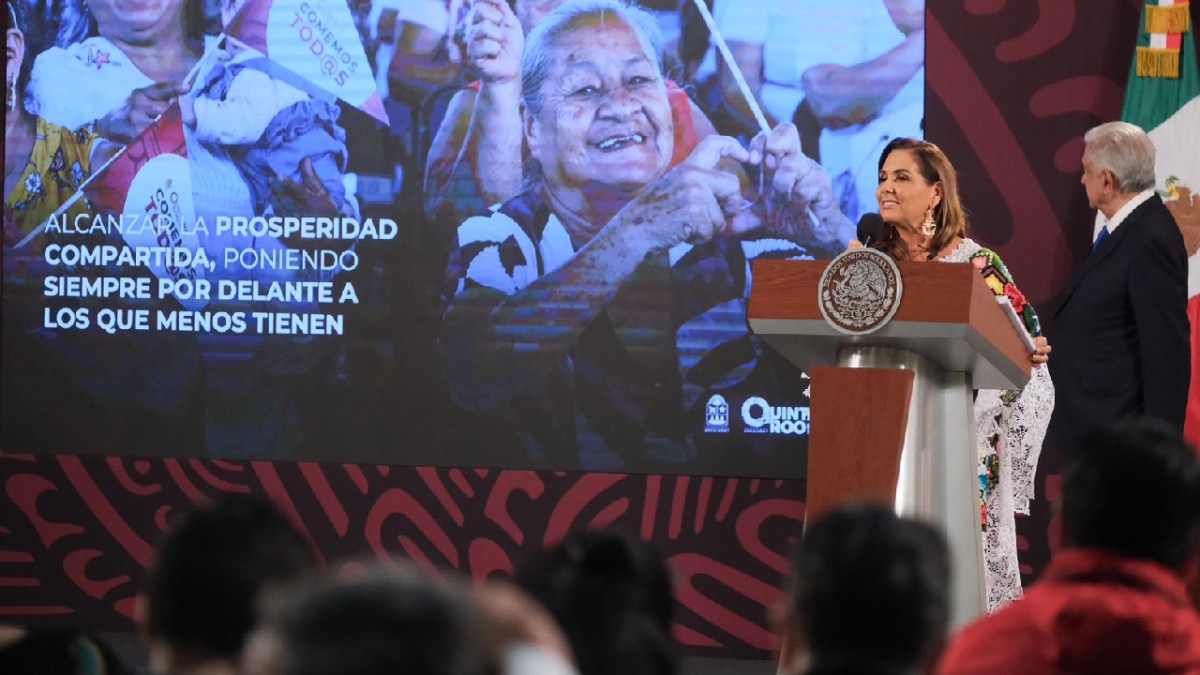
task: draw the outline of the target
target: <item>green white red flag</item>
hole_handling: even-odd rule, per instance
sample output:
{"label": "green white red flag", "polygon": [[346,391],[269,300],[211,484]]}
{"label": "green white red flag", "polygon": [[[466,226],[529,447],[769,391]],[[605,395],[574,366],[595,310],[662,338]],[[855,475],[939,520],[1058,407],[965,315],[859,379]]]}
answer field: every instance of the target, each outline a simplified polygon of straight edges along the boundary
{"label": "green white red flag", "polygon": [[1194,447],[1200,447],[1200,77],[1189,3],[1185,0],[1148,0],[1143,7],[1134,62],[1128,81],[1121,119],[1145,128],[1156,146],[1156,165],[1157,189],[1182,230],[1189,255],[1189,315],[1191,323],[1192,373],[1184,434]]}

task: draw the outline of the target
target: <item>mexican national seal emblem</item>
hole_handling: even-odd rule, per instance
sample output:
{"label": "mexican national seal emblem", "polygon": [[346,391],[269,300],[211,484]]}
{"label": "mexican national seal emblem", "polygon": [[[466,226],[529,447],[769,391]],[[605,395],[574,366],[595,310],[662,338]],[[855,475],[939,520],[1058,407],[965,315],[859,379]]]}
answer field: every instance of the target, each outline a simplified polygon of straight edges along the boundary
{"label": "mexican national seal emblem", "polygon": [[897,265],[887,255],[875,249],[855,248],[839,255],[832,260],[822,274],[819,285],[819,306],[826,321],[840,332],[851,334],[867,334],[879,329],[891,319],[899,306],[903,291],[902,282]]}

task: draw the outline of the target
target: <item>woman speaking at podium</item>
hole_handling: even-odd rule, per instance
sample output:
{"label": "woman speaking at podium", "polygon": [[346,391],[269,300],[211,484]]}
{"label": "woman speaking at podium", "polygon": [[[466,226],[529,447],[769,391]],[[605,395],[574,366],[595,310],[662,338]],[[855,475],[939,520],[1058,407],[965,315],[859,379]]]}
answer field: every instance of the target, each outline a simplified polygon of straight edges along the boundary
{"label": "woman speaking at podium", "polygon": [[974,405],[983,528],[988,612],[1022,596],[1016,544],[1014,513],[1028,514],[1030,500],[1033,496],[1037,462],[1054,404],[1054,388],[1046,364],[1050,350],[1033,307],[1025,299],[997,254],[966,237],[966,218],[957,189],[956,172],[944,153],[934,144],[914,139],[896,138],[885,147],[880,158],[876,197],[885,228],[878,242],[872,245],[898,261],[972,262],[996,296],[1008,298],[1036,344],[1031,379],[1021,391],[978,390]]}

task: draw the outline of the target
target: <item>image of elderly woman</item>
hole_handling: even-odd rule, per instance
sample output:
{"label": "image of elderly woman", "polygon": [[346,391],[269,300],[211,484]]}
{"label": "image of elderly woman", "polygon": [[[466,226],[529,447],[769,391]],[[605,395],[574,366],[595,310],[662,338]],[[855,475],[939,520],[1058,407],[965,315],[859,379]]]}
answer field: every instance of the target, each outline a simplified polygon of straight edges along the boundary
{"label": "image of elderly woman", "polygon": [[[522,136],[520,116],[520,67],[526,34],[555,9],[574,0],[513,0],[511,8],[506,0],[473,0],[465,25],[466,56],[471,69],[480,79],[455,94],[432,142],[425,167],[425,202],[427,217],[457,226],[461,219],[498,202],[508,200],[522,191]],[[667,94],[671,107],[675,141],[673,163],[678,163],[690,153],[699,139],[717,133],[710,121],[682,88],[666,79]]]}
{"label": "image of elderly woman", "polygon": [[[832,201],[828,175],[800,153],[797,132],[789,123],[753,140],[747,149],[728,137],[706,137],[679,166],[669,169],[674,147],[671,111],[653,32],[656,28],[643,11],[609,0],[565,4],[545,18],[529,35],[521,66],[523,132],[535,165],[530,188],[486,215],[469,218],[461,225],[447,275],[456,286],[446,312],[442,350],[451,391],[459,405],[478,411],[503,413],[518,430],[531,456],[554,455],[588,470],[618,468],[631,459],[678,463],[691,455],[686,413],[720,378],[748,364],[720,347],[749,340],[744,303],[748,290],[748,260],[756,256],[802,257],[818,249],[844,247],[854,230]],[[748,208],[732,167],[738,163],[764,166],[763,191]]]}
{"label": "image of elderly woman", "polygon": [[1038,459],[1054,405],[1054,387],[1046,367],[1050,348],[1042,333],[1036,312],[1017,287],[999,255],[966,237],[966,216],[959,198],[956,171],[944,153],[933,143],[901,137],[890,142],[881,153],[876,196],[886,230],[876,246],[897,260],[973,263],[997,297],[1008,298],[1035,344],[1031,379],[1021,391],[979,390],[974,405],[983,525],[988,610],[993,611],[1022,595],[1016,540],[1014,513],[1028,514]]}
{"label": "image of elderly woman", "polygon": [[203,53],[204,32],[207,26],[198,0],[147,0],[143,2],[128,2],[124,0],[93,0],[86,5],[95,21],[96,34],[70,46],[49,49],[36,57],[29,87],[31,111],[59,125],[72,129],[95,121],[98,132],[106,138],[122,142],[131,140],[172,104],[182,91],[181,84]]}
{"label": "image of elderly woman", "polygon": [[[205,15],[203,0],[148,0],[130,3],[126,0],[93,0],[86,5],[94,18],[97,34],[65,47],[48,49],[36,57],[28,89],[30,110],[52,122],[71,128],[91,122],[103,137],[124,143],[133,139],[179,99],[186,90],[184,82],[214,38],[209,35],[219,24]],[[249,212],[253,204],[249,188],[224,148],[196,140],[188,127],[188,157],[197,216],[211,222],[216,216]],[[216,59],[208,59],[197,76],[202,83]],[[221,1],[221,6],[228,14],[237,3]]]}

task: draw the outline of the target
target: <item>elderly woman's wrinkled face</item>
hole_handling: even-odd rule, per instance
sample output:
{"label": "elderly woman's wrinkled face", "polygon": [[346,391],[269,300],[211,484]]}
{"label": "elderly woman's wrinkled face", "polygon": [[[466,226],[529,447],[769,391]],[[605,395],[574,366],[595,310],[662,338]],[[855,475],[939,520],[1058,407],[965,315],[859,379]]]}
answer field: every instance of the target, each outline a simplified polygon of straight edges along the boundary
{"label": "elderly woman's wrinkled face", "polygon": [[157,35],[160,31],[169,28],[182,32],[182,14],[183,0],[90,0],[89,4],[100,34],[104,37],[126,41],[139,41],[150,35]]}
{"label": "elderly woman's wrinkled face", "polygon": [[644,186],[664,174],[673,151],[673,125],[665,85],[659,70],[636,32],[620,20],[596,18],[558,38],[542,90],[543,107],[537,115],[526,115],[525,132],[532,156],[539,161],[548,185],[575,188],[600,185],[633,188]]}
{"label": "elderly woman's wrinkled face", "polygon": [[941,183],[930,184],[922,174],[917,154],[910,149],[897,149],[888,155],[879,174],[879,183],[876,194],[881,216],[885,222],[916,228],[924,221],[927,211],[938,204],[941,198]]}

